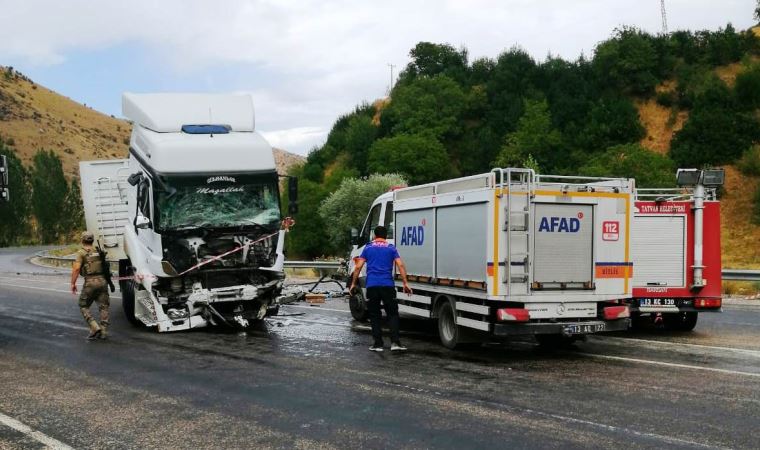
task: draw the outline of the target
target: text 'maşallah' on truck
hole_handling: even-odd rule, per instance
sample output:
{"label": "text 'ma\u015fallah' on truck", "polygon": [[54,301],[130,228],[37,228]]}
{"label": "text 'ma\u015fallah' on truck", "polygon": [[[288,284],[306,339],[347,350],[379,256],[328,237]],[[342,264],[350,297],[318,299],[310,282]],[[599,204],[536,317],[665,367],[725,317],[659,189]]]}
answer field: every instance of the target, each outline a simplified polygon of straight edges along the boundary
{"label": "text 'ma\u015fallah' on truck", "polygon": [[119,263],[119,277],[125,314],[132,323],[155,327],[161,332],[183,330],[217,324],[244,327],[277,311],[284,282],[283,245],[290,219],[283,221],[280,212],[279,180],[271,147],[255,129],[253,101],[249,95],[166,94],[128,94],[123,95],[123,115],[133,122],[128,159],[82,162],[80,168],[83,198],[87,227],[96,234],[98,241]]}
{"label": "text 'ma\u015fallah' on truck", "polygon": [[[364,245],[373,239],[372,230],[378,225],[384,225],[405,262],[413,295],[403,294],[397,281],[399,311],[403,314],[437,320],[440,339],[444,346],[453,348],[462,343],[520,335],[535,335],[539,342],[553,344],[572,342],[588,334],[629,329],[629,308],[619,300],[632,296],[631,227],[634,209],[634,180],[618,178],[598,178],[537,175],[530,169],[495,169],[489,173],[394,190],[380,196],[373,202],[361,232],[353,229],[354,246],[349,263],[351,270]],[[366,320],[365,289],[360,289],[350,299],[351,313],[358,320]]]}
{"label": "text 'ma\u015fallah' on truck", "polygon": [[716,189],[723,184],[725,172],[721,169],[682,169],[677,172],[678,188],[666,189],[637,189],[633,229],[634,288],[632,298],[625,301],[631,308],[632,319],[634,327],[645,325],[649,321],[661,321],[665,329],[675,331],[691,331],[696,325],[699,312],[720,312],[722,304],[721,280],[720,204],[716,195]]}

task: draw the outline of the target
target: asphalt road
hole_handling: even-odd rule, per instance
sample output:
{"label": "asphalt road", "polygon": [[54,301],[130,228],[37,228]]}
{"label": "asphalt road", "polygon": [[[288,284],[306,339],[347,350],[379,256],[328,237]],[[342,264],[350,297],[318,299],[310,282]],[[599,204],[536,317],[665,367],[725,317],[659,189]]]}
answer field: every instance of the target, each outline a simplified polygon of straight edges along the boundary
{"label": "asphalt road", "polygon": [[255,330],[243,333],[209,330],[164,334],[133,328],[123,317],[118,296],[112,300],[112,339],[87,343],[85,327],[63,273],[27,265],[28,249],[0,249],[0,449],[53,447],[90,448],[558,448],[758,448],[760,444],[760,307],[727,306],[722,314],[703,314],[694,333],[669,334],[659,330],[592,338],[570,350],[547,351],[526,340],[459,351],[445,350],[424,322],[403,321],[403,339],[410,349],[406,354],[370,353],[367,326],[352,321],[341,299],[317,308],[299,304],[281,308],[281,315]]}

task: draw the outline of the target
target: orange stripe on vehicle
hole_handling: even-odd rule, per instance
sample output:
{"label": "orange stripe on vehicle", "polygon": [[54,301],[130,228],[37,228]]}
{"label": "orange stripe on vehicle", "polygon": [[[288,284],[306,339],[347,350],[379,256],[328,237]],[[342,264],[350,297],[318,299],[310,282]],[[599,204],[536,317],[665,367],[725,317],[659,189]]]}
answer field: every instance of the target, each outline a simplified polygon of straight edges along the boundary
{"label": "orange stripe on vehicle", "polygon": [[633,267],[628,264],[622,264],[620,265],[597,265],[595,268],[595,277],[598,279],[624,279],[627,286],[628,278],[633,277]]}

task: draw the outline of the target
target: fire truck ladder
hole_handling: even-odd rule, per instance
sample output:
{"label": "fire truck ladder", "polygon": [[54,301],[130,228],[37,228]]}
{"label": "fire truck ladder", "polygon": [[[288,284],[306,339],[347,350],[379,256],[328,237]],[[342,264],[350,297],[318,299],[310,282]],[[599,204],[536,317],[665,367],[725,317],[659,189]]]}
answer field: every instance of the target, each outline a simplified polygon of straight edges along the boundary
{"label": "fire truck ladder", "polygon": [[532,169],[518,168],[501,169],[503,191],[506,195],[505,217],[503,228],[507,235],[507,249],[503,282],[507,283],[507,291],[509,295],[528,293],[531,280],[531,262],[530,244],[534,227],[533,211],[531,207],[531,201],[534,196],[535,182],[535,174]]}

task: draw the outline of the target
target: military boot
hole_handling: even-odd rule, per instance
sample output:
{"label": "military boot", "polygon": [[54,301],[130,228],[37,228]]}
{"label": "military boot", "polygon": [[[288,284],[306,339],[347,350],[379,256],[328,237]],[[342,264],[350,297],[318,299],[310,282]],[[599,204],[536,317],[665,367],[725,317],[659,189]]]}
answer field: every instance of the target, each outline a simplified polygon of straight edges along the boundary
{"label": "military boot", "polygon": [[90,334],[89,334],[87,339],[89,340],[93,340],[98,338],[101,334],[101,329],[97,322],[93,319],[92,319],[88,321],[88,322],[90,330]]}
{"label": "military boot", "polygon": [[108,334],[107,330],[108,328],[108,324],[104,322],[101,322],[100,327],[101,331],[100,332],[100,339],[106,339],[108,338]]}

